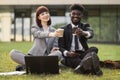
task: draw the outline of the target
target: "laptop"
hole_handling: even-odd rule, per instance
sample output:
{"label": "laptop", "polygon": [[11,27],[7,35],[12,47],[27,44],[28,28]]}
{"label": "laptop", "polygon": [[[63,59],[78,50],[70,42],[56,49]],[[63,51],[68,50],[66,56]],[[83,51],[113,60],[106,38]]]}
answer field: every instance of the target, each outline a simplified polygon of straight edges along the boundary
{"label": "laptop", "polygon": [[43,74],[41,73],[48,74],[59,74],[59,69],[58,60],[58,56],[25,56],[26,71],[27,74],[30,74],[28,73],[33,74]]}

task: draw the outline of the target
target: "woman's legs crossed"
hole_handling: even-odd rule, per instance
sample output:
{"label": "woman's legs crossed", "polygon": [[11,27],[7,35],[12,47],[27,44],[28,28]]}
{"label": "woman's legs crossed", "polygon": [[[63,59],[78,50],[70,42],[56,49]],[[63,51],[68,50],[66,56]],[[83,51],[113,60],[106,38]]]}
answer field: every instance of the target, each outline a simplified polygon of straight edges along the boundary
{"label": "woman's legs crossed", "polygon": [[10,56],[12,60],[19,64],[24,65],[25,65],[25,61],[24,57],[27,56],[25,54],[17,50],[14,49],[10,51]]}

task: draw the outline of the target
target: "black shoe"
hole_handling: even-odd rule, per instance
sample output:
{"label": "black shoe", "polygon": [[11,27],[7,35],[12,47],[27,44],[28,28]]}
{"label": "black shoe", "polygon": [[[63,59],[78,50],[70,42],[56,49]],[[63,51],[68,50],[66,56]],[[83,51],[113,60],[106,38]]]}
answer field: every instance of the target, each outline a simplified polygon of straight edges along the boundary
{"label": "black shoe", "polygon": [[94,75],[98,76],[102,76],[103,74],[102,70],[100,70],[99,66],[98,69],[92,69],[91,74]]}
{"label": "black shoe", "polygon": [[92,57],[93,67],[95,68],[99,66],[100,66],[99,58],[98,57],[96,53],[94,52],[92,52]]}
{"label": "black shoe", "polygon": [[92,68],[93,66],[93,73],[91,73],[98,76],[102,76],[103,74],[102,70],[100,70],[100,64],[99,59],[96,53],[93,52],[92,55],[92,59],[93,63]]}
{"label": "black shoe", "polygon": [[102,76],[103,74],[103,72],[99,69],[100,70],[96,71],[96,75],[98,76]]}
{"label": "black shoe", "polygon": [[83,59],[80,64],[80,65],[77,66],[74,70],[75,74],[76,73],[84,74],[88,69],[89,71],[90,66],[91,68],[92,62],[92,57],[91,56],[87,56],[84,58]]}
{"label": "black shoe", "polygon": [[20,65],[16,66],[16,71],[22,71],[26,69],[25,65]]}
{"label": "black shoe", "polygon": [[82,65],[85,70],[89,70],[90,66],[91,68],[92,62],[92,58],[89,54],[88,56],[84,57],[80,64],[81,65]]}
{"label": "black shoe", "polygon": [[83,67],[79,65],[74,69],[74,73],[79,74],[84,74],[85,71]]}

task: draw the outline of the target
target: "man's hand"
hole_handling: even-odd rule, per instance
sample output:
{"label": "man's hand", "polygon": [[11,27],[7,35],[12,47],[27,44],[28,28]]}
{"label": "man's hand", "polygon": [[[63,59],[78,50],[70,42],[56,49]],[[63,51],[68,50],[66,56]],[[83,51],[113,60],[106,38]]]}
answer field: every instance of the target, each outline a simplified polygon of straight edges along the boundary
{"label": "man's hand", "polygon": [[75,32],[76,35],[81,36],[87,36],[87,35],[82,29],[78,28],[77,28]]}
{"label": "man's hand", "polygon": [[68,57],[77,57],[78,55],[78,54],[72,51],[68,51],[67,54]]}

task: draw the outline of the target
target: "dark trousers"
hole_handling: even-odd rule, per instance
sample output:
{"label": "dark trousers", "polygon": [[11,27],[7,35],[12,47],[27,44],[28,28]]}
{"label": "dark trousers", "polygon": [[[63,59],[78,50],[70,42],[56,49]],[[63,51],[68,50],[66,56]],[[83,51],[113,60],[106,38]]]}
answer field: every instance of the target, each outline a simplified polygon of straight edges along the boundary
{"label": "dark trousers", "polygon": [[95,52],[97,54],[98,53],[98,49],[95,47],[90,47],[88,50],[82,53],[80,53],[80,56],[74,57],[70,58],[72,57],[65,57],[61,62],[62,64],[67,66],[71,68],[76,68],[79,64],[80,66],[81,61],[85,60],[87,57],[91,56],[91,52]]}

